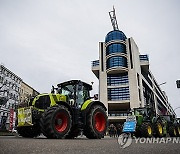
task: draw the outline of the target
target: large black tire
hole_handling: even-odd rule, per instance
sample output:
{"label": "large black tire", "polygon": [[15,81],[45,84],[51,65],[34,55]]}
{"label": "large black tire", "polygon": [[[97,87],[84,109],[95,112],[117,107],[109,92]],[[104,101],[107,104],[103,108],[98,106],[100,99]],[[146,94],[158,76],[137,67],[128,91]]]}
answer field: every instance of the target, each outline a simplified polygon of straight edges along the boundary
{"label": "large black tire", "polygon": [[173,125],[172,124],[169,128],[169,136],[172,137],[177,137],[176,127]]}
{"label": "large black tire", "polygon": [[105,133],[106,133],[108,123],[107,122],[107,117],[106,112],[102,106],[98,105],[94,106],[93,105],[89,112],[87,116],[86,127],[85,125],[84,134],[85,136],[90,139],[99,139],[103,138]]}
{"label": "large black tire", "polygon": [[179,123],[176,127],[177,137],[180,137],[180,126]]}
{"label": "large black tire", "polygon": [[142,138],[143,137],[152,137],[153,133],[153,131],[151,123],[147,122],[143,122],[145,123],[142,123],[140,130]]}
{"label": "large black tire", "polygon": [[54,106],[49,108],[43,113],[41,118],[40,121],[41,130],[44,136],[46,136],[48,138],[54,138],[59,139],[64,138],[69,134],[72,124],[72,117],[69,111],[66,107],[62,105],[57,105],[59,106]]}
{"label": "large black tire", "polygon": [[17,127],[17,131],[20,136],[28,138],[31,138],[39,136],[41,134],[40,127],[38,125],[34,125],[32,126],[27,126]]}
{"label": "large black tire", "polygon": [[163,130],[163,126],[161,122],[159,121],[158,120],[155,124],[154,128],[154,132],[156,137],[163,137],[163,133],[164,135]]}
{"label": "large black tire", "polygon": [[135,137],[141,137],[141,130],[140,129],[136,129],[136,131],[134,133]]}

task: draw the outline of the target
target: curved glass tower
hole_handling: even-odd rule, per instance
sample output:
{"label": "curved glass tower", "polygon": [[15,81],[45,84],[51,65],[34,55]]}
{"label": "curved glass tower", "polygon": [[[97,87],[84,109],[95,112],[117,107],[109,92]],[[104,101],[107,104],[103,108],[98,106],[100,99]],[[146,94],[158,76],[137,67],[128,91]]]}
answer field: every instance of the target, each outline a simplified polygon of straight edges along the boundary
{"label": "curved glass tower", "polygon": [[107,62],[106,65],[107,72],[110,74],[112,74],[120,72],[126,72],[128,69],[127,63],[126,44],[125,42],[126,38],[125,34],[121,31],[117,30],[115,30],[110,32],[106,35],[105,42],[106,46],[105,46]]}
{"label": "curved glass tower", "polygon": [[115,30],[108,33],[105,38],[105,45],[106,61],[106,65],[107,81],[108,101],[114,101],[129,100],[129,96],[128,77],[128,70],[127,57],[126,44],[126,40],[127,38],[123,32],[118,30]]}
{"label": "curved glass tower", "polygon": [[139,50],[133,38],[127,38],[123,32],[118,29],[118,27],[115,15],[115,10],[111,11],[112,15],[110,15],[112,24],[114,30],[109,32],[106,36],[104,42],[99,42],[99,59],[92,62],[92,70],[93,72],[99,80],[99,97],[100,101],[104,103],[108,110],[108,118],[111,123],[121,123],[126,117],[131,109],[141,107],[152,105],[157,114],[162,114],[168,112],[174,114],[172,108],[166,105],[167,100],[163,93],[160,89],[155,79],[152,74],[149,70],[149,59],[147,55],[140,55]]}

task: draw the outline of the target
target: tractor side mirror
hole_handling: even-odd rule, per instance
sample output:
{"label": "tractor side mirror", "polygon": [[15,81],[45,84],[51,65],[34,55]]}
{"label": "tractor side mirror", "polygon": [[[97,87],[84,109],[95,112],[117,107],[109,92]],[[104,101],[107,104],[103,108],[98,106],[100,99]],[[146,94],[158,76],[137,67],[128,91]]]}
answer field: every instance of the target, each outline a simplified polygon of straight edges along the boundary
{"label": "tractor side mirror", "polygon": [[94,96],[94,100],[98,100],[98,94],[95,94]]}
{"label": "tractor side mirror", "polygon": [[51,92],[53,95],[55,92],[55,90],[53,89],[55,89],[53,85],[52,87]]}

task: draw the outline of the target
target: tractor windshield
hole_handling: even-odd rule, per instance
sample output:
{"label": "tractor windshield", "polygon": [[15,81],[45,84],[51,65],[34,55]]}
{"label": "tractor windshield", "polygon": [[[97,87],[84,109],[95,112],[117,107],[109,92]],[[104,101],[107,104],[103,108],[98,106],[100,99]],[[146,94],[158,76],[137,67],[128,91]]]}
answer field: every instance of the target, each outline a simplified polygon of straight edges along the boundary
{"label": "tractor windshield", "polygon": [[68,102],[69,101],[74,101],[74,103],[72,103],[80,108],[83,103],[87,100],[90,99],[90,95],[89,91],[93,88],[91,86],[85,83],[80,81],[73,80],[71,81],[65,82],[61,84],[58,85],[57,93],[58,91],[58,93],[63,95],[66,96]]}
{"label": "tractor windshield", "polygon": [[87,100],[90,98],[89,89],[88,91],[87,87],[83,86],[78,86],[77,93],[77,98],[76,96],[77,100],[76,100],[79,107]]}
{"label": "tractor windshield", "polygon": [[58,93],[63,95],[67,96],[68,101],[69,100],[74,98],[74,85],[67,85],[65,86],[64,86],[59,89],[58,88]]}
{"label": "tractor windshield", "polygon": [[147,114],[147,110],[143,109],[135,109],[135,115],[143,115],[143,116]]}

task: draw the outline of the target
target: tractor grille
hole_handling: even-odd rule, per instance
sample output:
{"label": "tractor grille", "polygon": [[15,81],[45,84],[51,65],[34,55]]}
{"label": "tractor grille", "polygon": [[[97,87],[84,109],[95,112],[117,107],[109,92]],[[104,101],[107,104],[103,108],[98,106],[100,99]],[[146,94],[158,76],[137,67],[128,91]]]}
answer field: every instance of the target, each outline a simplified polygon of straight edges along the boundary
{"label": "tractor grille", "polygon": [[50,107],[51,102],[50,101],[49,95],[44,95],[46,96],[40,96],[38,100],[36,101],[35,106],[36,108],[41,109],[48,109],[46,108]]}

